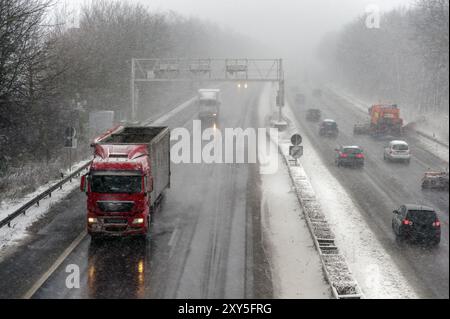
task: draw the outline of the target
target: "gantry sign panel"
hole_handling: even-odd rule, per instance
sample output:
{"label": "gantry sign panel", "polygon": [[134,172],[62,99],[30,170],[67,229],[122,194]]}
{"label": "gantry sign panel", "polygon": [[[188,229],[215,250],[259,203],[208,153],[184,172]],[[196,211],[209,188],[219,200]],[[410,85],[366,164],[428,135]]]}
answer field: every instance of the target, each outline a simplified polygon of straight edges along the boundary
{"label": "gantry sign panel", "polygon": [[277,99],[277,105],[281,108],[284,104],[284,76],[282,59],[258,59],[236,58],[231,59],[223,58],[212,58],[178,59],[132,59],[131,88],[131,93],[132,119],[136,120],[137,108],[136,98],[139,94],[137,88],[137,84],[142,83],[160,82],[213,81],[223,82],[228,81],[243,82],[279,82],[279,89]]}
{"label": "gantry sign panel", "polygon": [[135,82],[181,81],[269,81],[278,82],[283,80],[284,76],[282,68],[282,60],[278,59],[221,59],[215,58],[213,59],[133,59],[133,75]]}

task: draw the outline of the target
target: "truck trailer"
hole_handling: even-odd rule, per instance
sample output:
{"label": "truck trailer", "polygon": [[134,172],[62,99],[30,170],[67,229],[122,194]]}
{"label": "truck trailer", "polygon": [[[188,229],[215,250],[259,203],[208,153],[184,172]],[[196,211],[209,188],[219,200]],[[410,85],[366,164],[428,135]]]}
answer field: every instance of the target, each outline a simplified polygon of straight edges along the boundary
{"label": "truck trailer", "polygon": [[149,231],[150,222],[154,211],[159,207],[165,190],[170,187],[170,130],[166,127],[126,127],[120,126],[105,133],[93,142],[94,158],[89,168],[88,173],[81,178],[81,190],[87,194],[87,231],[93,238],[104,235],[115,236],[122,236],[137,235],[145,238]]}

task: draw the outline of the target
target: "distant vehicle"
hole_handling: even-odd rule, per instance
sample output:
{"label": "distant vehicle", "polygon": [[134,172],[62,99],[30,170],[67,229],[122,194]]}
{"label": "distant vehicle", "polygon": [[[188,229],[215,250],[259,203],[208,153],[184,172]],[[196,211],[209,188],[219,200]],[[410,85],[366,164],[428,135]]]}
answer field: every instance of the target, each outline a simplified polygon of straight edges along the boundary
{"label": "distant vehicle", "polygon": [[203,122],[212,122],[216,123],[218,121],[220,114],[220,108],[221,104],[220,95],[221,91],[218,89],[202,89],[198,91],[198,100],[197,102],[199,107],[199,111],[198,115],[199,119]]}
{"label": "distant vehicle", "polygon": [[304,105],[306,102],[306,98],[304,94],[299,93],[295,95],[295,104],[299,106],[302,105]]}
{"label": "distant vehicle", "polygon": [[425,189],[434,189],[449,190],[449,172],[433,172],[429,171],[431,172],[425,172],[424,176],[422,179],[422,188]]}
{"label": "distant vehicle", "polygon": [[322,115],[321,110],[317,109],[309,109],[307,110],[306,119],[309,121],[316,122],[320,121]]}
{"label": "distant vehicle", "polygon": [[320,136],[337,137],[339,133],[339,131],[337,123],[333,120],[329,119],[326,119],[322,121],[319,128],[319,134]]}
{"label": "distant vehicle", "polygon": [[400,116],[400,110],[397,105],[383,105],[374,105],[369,108],[370,122],[363,124],[356,124],[353,131],[355,135],[367,134],[373,136],[387,136],[385,135],[401,136],[403,132],[403,120]]}
{"label": "distant vehicle", "polygon": [[144,238],[149,231],[149,226],[153,212],[160,205],[165,189],[170,187],[170,130],[166,127],[124,127],[120,126],[108,132],[96,139],[92,145],[94,149],[94,159],[89,168],[89,172],[81,178],[80,190],[87,194],[87,231],[94,239],[100,236],[125,236],[136,235]]}
{"label": "distant vehicle", "polygon": [[321,98],[323,95],[322,90],[317,88],[318,89],[314,89],[313,92],[313,96],[316,98]]}
{"label": "distant vehicle", "polygon": [[365,159],[364,152],[359,146],[342,146],[336,150],[336,157],[335,162],[338,167],[342,166],[363,167]]}
{"label": "distant vehicle", "polygon": [[409,164],[411,159],[410,149],[408,144],[404,141],[403,141],[395,140],[397,141],[392,141],[385,147],[384,152],[384,160],[387,161],[401,161],[405,162]]}
{"label": "distant vehicle", "polygon": [[392,228],[398,240],[408,240],[432,243],[434,245],[439,245],[441,238],[441,224],[437,214],[433,208],[417,205],[403,205],[397,210],[393,211]]}

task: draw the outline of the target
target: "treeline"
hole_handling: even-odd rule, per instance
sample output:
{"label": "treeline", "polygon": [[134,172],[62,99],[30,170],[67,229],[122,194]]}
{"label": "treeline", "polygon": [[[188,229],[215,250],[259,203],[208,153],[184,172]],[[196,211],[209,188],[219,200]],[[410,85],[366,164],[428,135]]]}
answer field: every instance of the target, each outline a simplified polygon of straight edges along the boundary
{"label": "treeline", "polygon": [[[250,52],[249,40],[200,20],[188,19],[171,12],[166,13],[152,12],[145,7],[123,1],[112,1],[102,0],[94,1],[81,9],[78,27],[68,28],[64,15],[55,13],[55,3],[51,0],[0,0],[0,193],[8,187],[6,178],[25,172],[24,165],[34,165],[38,167],[37,174],[48,178],[56,176],[66,153],[63,149],[63,137],[65,129],[82,121],[86,122],[86,114],[94,110],[115,110],[121,117],[126,116],[130,108],[130,74],[132,58],[233,56],[244,56]],[[170,90],[160,85],[152,88],[146,95],[150,97],[146,114],[186,96],[189,86],[171,86]],[[79,157],[86,155],[77,153]]]}
{"label": "treeline", "polygon": [[339,32],[325,37],[320,48],[320,56],[326,64],[328,72],[332,73],[337,83],[351,89],[354,93],[377,100],[396,102],[409,112],[416,112],[416,114],[435,114],[448,119],[449,107],[449,0],[419,0],[412,8],[394,10],[381,16],[379,28],[367,28],[366,23],[367,16],[362,16]]}

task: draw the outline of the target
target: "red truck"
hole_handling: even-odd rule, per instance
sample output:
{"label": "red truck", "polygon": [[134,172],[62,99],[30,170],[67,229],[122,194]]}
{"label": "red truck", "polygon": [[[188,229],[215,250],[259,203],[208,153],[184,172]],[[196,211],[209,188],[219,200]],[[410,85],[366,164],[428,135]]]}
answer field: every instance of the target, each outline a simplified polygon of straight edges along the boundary
{"label": "red truck", "polygon": [[120,126],[97,138],[92,145],[94,149],[94,158],[86,175],[82,176],[80,189],[87,194],[87,231],[93,238],[104,235],[119,236],[137,235],[143,237],[147,236],[153,211],[159,206],[165,189],[170,188],[170,130],[166,127],[126,127]]}

